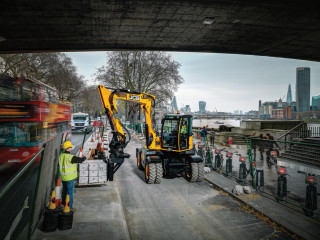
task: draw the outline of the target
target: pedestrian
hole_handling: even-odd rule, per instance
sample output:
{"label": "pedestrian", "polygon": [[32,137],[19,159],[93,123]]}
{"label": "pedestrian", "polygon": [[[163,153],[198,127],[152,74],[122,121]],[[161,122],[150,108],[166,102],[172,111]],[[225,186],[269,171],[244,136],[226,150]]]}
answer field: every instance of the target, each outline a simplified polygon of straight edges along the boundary
{"label": "pedestrian", "polygon": [[212,146],[214,146],[215,134],[215,130],[213,129],[210,133],[210,141]]}
{"label": "pedestrian", "polygon": [[231,145],[232,145],[232,137],[229,137],[228,140],[228,144]]}
{"label": "pedestrian", "polygon": [[[259,140],[257,145],[259,146],[259,149],[258,149],[260,153],[260,160],[263,160],[264,146],[264,142],[261,140],[260,142]],[[262,134],[260,134],[259,137],[259,139],[265,139],[264,135]]]}
{"label": "pedestrian", "polygon": [[203,128],[200,133],[200,134],[202,145],[205,145],[205,140],[207,136],[208,131],[204,125]]}
{"label": "pedestrian", "polygon": [[251,152],[253,155],[253,161],[256,161],[256,155],[257,141],[258,137],[254,136],[256,135],[255,131],[252,135],[251,140],[251,148],[252,152]]}
{"label": "pedestrian", "polygon": [[86,157],[80,158],[73,155],[70,152],[73,148],[74,147],[70,141],[65,141],[62,147],[64,152],[60,154],[59,161],[59,167],[61,178],[63,184],[62,199],[62,204],[65,205],[66,203],[66,196],[68,192],[70,199],[70,207],[71,211],[76,211],[77,209],[73,207],[73,199],[74,189],[75,179],[78,177],[77,172],[77,163],[81,163],[86,160]]}

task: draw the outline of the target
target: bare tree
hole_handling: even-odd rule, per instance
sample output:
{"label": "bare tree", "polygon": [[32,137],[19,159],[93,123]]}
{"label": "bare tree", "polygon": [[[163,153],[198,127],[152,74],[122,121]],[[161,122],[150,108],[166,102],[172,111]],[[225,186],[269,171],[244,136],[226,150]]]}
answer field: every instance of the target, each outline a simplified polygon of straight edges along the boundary
{"label": "bare tree", "polygon": [[77,96],[77,97],[73,99],[72,104],[73,102],[73,107],[75,112],[85,112],[90,114],[93,115],[98,112],[104,112],[103,107],[101,103],[100,97],[96,86],[88,86],[83,89],[82,93]]}
{"label": "bare tree", "polygon": [[[157,104],[161,104],[165,105],[170,102],[181,83],[183,83],[183,79],[179,73],[180,64],[172,59],[170,54],[162,52],[122,51],[115,52],[111,52],[107,53],[107,60],[106,65],[99,68],[96,74],[96,80],[101,83],[109,87],[116,88],[127,89],[133,92],[145,92],[156,96]],[[118,109],[122,112],[126,112],[130,119],[132,119],[136,113],[137,107],[135,103],[128,103],[128,107],[125,105],[120,105]]]}
{"label": "bare tree", "polygon": [[24,76],[33,78],[41,81],[57,89],[58,91],[59,100],[66,101],[70,101],[80,94],[85,87],[84,77],[78,75],[76,67],[74,66],[71,58],[62,53],[28,53],[24,54],[6,54],[0,55],[2,66],[1,70],[2,74],[8,74],[14,77]]}
{"label": "bare tree", "polygon": [[170,54],[162,52],[143,52],[139,51],[135,52],[121,51],[119,52],[113,52],[107,53],[107,60],[106,65],[99,68],[96,74],[96,80],[110,87],[127,89],[131,91],[144,92],[155,95],[158,102],[170,102],[173,97],[175,92],[180,84],[183,83],[183,78],[180,76],[179,71],[180,64],[172,59]]}

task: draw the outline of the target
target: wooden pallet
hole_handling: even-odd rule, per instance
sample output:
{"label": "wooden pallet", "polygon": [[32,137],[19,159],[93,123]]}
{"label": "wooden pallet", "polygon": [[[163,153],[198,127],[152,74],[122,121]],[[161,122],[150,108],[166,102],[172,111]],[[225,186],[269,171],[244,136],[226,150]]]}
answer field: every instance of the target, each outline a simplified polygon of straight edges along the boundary
{"label": "wooden pallet", "polygon": [[100,182],[96,183],[77,183],[76,185],[77,187],[88,186],[94,186],[101,185],[105,185],[108,183],[106,182]]}

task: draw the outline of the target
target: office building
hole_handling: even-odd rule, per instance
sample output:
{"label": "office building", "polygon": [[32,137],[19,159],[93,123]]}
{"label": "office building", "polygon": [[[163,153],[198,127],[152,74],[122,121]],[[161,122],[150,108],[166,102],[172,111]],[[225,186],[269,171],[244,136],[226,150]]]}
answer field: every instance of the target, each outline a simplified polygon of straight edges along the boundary
{"label": "office building", "polygon": [[320,95],[318,96],[312,96],[312,102],[311,109],[314,111],[319,111],[320,109]]}
{"label": "office building", "polygon": [[310,68],[306,67],[300,67],[296,69],[296,106],[297,112],[302,112],[311,110],[310,109]]}
{"label": "office building", "polygon": [[175,95],[171,103],[171,106],[174,112],[178,112],[176,111],[178,110],[176,97]]}
{"label": "office building", "polygon": [[199,101],[199,112],[201,113],[205,113],[206,111],[206,102],[204,101]]}
{"label": "office building", "polygon": [[288,89],[286,103],[287,101],[288,105],[290,105],[292,101],[291,85],[292,84],[289,84]]}

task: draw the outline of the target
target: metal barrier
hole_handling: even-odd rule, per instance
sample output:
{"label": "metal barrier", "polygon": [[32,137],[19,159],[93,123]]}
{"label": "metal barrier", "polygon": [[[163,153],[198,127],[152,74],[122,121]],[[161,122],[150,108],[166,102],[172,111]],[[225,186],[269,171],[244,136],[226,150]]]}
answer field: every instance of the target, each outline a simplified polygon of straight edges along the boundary
{"label": "metal barrier", "polygon": [[[0,220],[1,224],[0,229],[0,239],[17,239],[15,238],[27,239],[27,236],[31,229],[28,227],[32,225],[32,217],[34,213],[36,205],[35,200],[37,197],[38,183],[38,179],[40,168],[43,159],[43,155],[45,148],[45,144],[24,167],[16,174],[2,190],[0,193]],[[38,159],[41,153],[39,167],[37,167],[36,159]],[[19,231],[15,230],[20,227]],[[19,235],[22,233],[24,236]]]}
{"label": "metal barrier", "polygon": [[19,171],[9,183],[1,190],[0,197],[0,239],[31,239],[39,224],[43,211],[47,205],[50,198],[51,191],[55,185],[57,172],[60,146],[67,136],[60,132],[57,136],[42,146],[41,150],[24,166]]}

